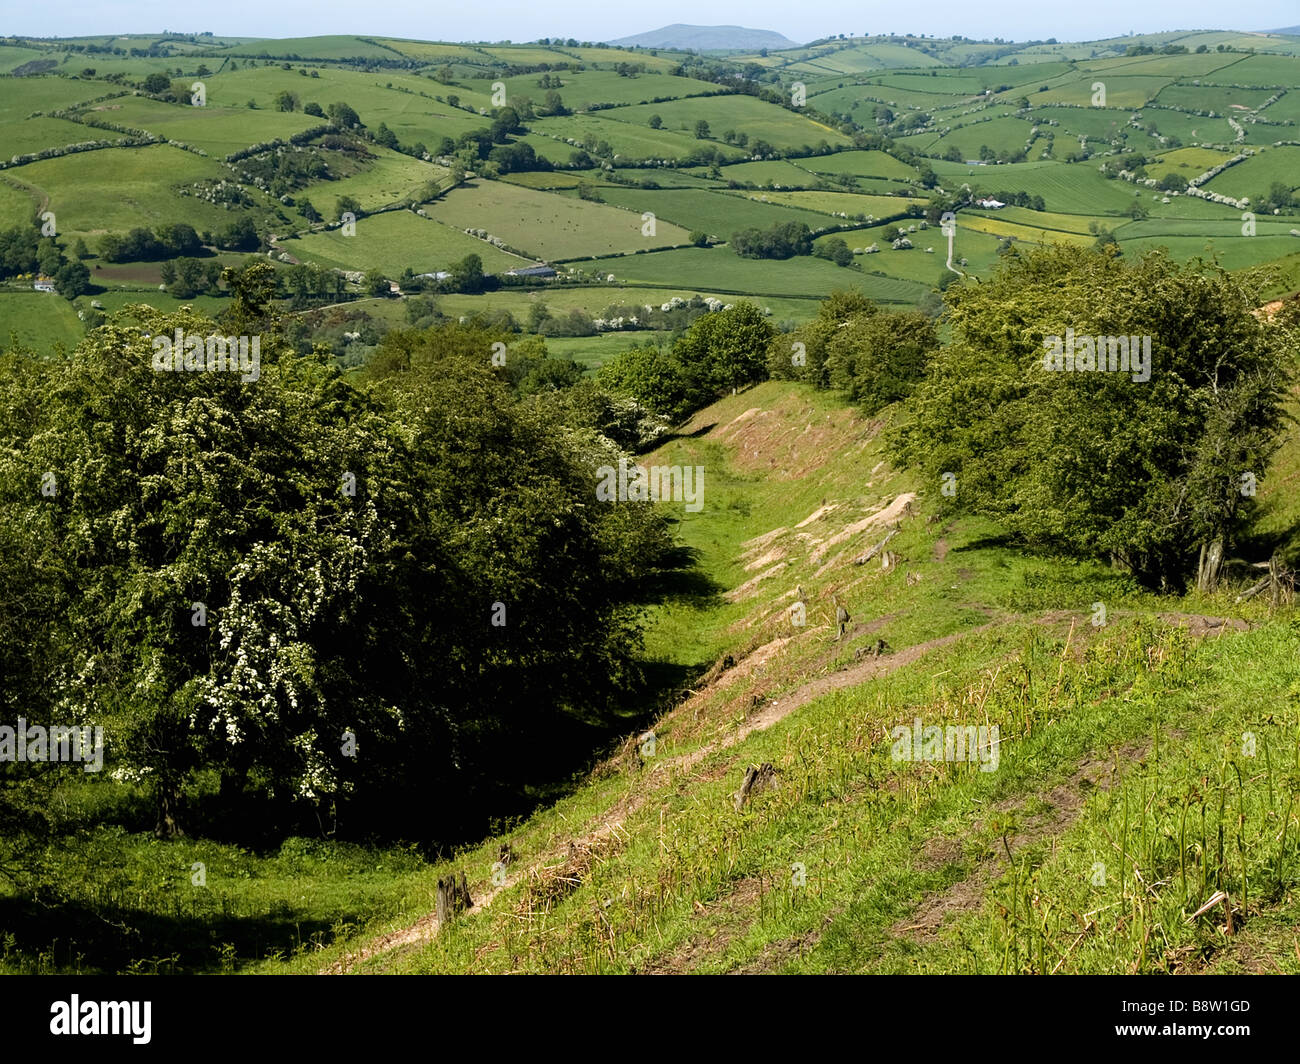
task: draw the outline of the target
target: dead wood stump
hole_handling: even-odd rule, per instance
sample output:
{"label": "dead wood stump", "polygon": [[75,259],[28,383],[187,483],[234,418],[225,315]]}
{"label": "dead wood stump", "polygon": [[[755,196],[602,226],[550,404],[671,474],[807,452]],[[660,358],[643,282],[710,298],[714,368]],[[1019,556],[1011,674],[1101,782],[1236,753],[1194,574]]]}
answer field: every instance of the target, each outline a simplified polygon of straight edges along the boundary
{"label": "dead wood stump", "polygon": [[455,873],[445,877],[439,877],[437,884],[437,894],[436,915],[439,926],[444,926],[461,912],[470,908],[473,904],[468,890],[466,876],[462,870],[458,880]]}
{"label": "dead wood stump", "polygon": [[750,765],[747,769],[740,789],[736,794],[734,807],[736,812],[740,812],[750,797],[754,794],[766,789],[776,788],[776,777],[779,772],[771,763],[765,762],[758,766]]}

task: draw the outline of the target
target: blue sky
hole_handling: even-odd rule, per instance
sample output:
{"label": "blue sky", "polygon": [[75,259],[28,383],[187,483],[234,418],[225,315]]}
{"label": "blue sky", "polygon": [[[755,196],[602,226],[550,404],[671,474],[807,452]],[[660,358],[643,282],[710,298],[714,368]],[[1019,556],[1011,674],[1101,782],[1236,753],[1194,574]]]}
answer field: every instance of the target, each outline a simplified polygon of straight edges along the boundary
{"label": "blue sky", "polygon": [[1093,0],[1080,4],[1029,2],[972,3],[968,0],[930,0],[925,4],[865,5],[858,0],[707,0],[660,0],[645,4],[611,4],[604,0],[561,0],[552,3],[491,0],[476,4],[399,0],[363,5],[326,0],[224,0],[219,4],[178,4],[171,0],[76,0],[55,4],[20,4],[12,0],[0,18],[0,35],[65,36],[114,32],[205,31],[228,35],[279,37],[345,33],[439,40],[532,40],[545,35],[609,40],[673,23],[732,24],[775,30],[801,42],[832,34],[905,32],[980,38],[1080,40],[1173,29],[1267,29],[1300,23],[1296,0],[1242,0],[1229,4],[1204,0],[1158,0],[1136,4],[1133,0]]}

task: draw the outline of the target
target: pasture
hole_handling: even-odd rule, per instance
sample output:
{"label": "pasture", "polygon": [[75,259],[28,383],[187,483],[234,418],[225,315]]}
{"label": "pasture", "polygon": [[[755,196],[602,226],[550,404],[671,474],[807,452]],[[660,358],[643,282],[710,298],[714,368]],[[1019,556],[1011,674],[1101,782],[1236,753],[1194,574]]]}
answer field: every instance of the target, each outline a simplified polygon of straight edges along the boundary
{"label": "pasture", "polygon": [[690,248],[636,256],[625,261],[616,276],[630,284],[643,283],[685,286],[730,297],[747,293],[759,297],[786,295],[821,298],[834,289],[858,289],[874,299],[892,303],[914,303],[923,298],[929,286],[898,279],[873,277],[853,269],[839,267],[821,258],[799,257],[782,261],[742,259],[727,247],[706,249]]}
{"label": "pasture", "polygon": [[654,236],[643,235],[641,214],[634,211],[499,182],[477,181],[456,189],[425,208],[430,217],[457,228],[482,228],[511,246],[542,260],[557,261],[633,252],[688,243],[690,232],[670,222],[657,222]]}
{"label": "pasture", "polygon": [[819,122],[749,96],[741,95],[712,96],[615,109],[609,112],[610,117],[622,122],[643,126],[654,113],[660,116],[664,129],[682,133],[693,139],[696,123],[702,120],[708,122],[711,140],[720,142],[727,130],[747,133],[751,142],[761,139],[780,149],[812,147],[823,141],[833,146],[850,142],[836,130]]}
{"label": "pasture", "polygon": [[38,161],[6,173],[39,191],[56,213],[60,234],[82,236],[185,221],[199,230],[221,228],[232,220],[231,212],[197,197],[178,194],[178,190],[201,180],[220,180],[224,175],[220,164],[166,144],[140,148],[117,148]]}
{"label": "pasture", "polygon": [[1236,198],[1249,197],[1256,199],[1274,183],[1279,182],[1293,190],[1300,187],[1300,147],[1287,145],[1279,147],[1268,147],[1261,150],[1255,155],[1229,168],[1209,181],[1205,187],[1209,190]]}
{"label": "pasture", "polygon": [[470,254],[479,255],[486,273],[496,273],[533,264],[532,260],[510,254],[444,223],[419,216],[408,209],[358,218],[353,236],[344,236],[342,228],[305,233],[279,243],[283,249],[301,262],[352,270],[380,270],[395,278],[407,266],[417,273],[441,271]]}
{"label": "pasture", "polygon": [[723,192],[695,189],[642,190],[612,186],[601,189],[601,194],[607,202],[628,208],[638,213],[648,211],[690,230],[700,230],[724,240],[741,228],[767,228],[786,222],[802,222],[812,228],[828,225],[832,220],[811,209],[799,209],[797,204],[781,205],[768,194],[768,202],[759,201],[757,193]]}

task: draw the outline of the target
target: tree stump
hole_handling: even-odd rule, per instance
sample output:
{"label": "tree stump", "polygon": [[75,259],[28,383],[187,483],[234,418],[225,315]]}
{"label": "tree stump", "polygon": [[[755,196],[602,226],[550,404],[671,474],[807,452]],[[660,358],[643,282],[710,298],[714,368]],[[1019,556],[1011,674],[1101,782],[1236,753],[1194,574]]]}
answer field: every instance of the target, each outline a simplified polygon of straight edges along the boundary
{"label": "tree stump", "polygon": [[736,812],[740,812],[752,794],[768,789],[774,788],[776,784],[775,779],[778,772],[771,763],[764,762],[759,766],[750,765],[747,769],[740,789],[736,794],[734,807]]}
{"label": "tree stump", "polygon": [[455,873],[445,877],[439,877],[437,884],[437,894],[436,915],[439,926],[444,926],[461,912],[471,907],[473,903],[468,890],[465,873],[461,871],[458,881]]}

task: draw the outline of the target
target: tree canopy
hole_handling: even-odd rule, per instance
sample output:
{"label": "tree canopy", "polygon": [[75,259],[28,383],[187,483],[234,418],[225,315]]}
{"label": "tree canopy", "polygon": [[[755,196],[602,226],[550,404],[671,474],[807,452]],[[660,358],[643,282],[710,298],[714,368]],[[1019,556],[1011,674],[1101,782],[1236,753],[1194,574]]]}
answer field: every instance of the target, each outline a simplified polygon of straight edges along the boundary
{"label": "tree canopy", "polygon": [[[1181,588],[1194,574],[1212,587],[1218,560],[1254,503],[1243,478],[1262,480],[1282,429],[1284,388],[1294,368],[1296,333],[1282,318],[1269,323],[1253,311],[1261,299],[1253,283],[1201,262],[1179,265],[1155,251],[1130,264],[1107,252],[1057,247],[1008,256],[997,273],[983,284],[952,286],[945,297],[953,341],[937,353],[911,404],[912,420],[900,434],[900,450],[936,484],[945,471],[956,476],[958,506],[995,517],[1024,541],[1068,554],[1108,557],[1126,566],[1148,587]],[[1068,332],[1094,345],[1107,371],[1054,372],[1044,364],[1052,341]],[[1151,346],[1149,374],[1108,370],[1110,337]]]}

